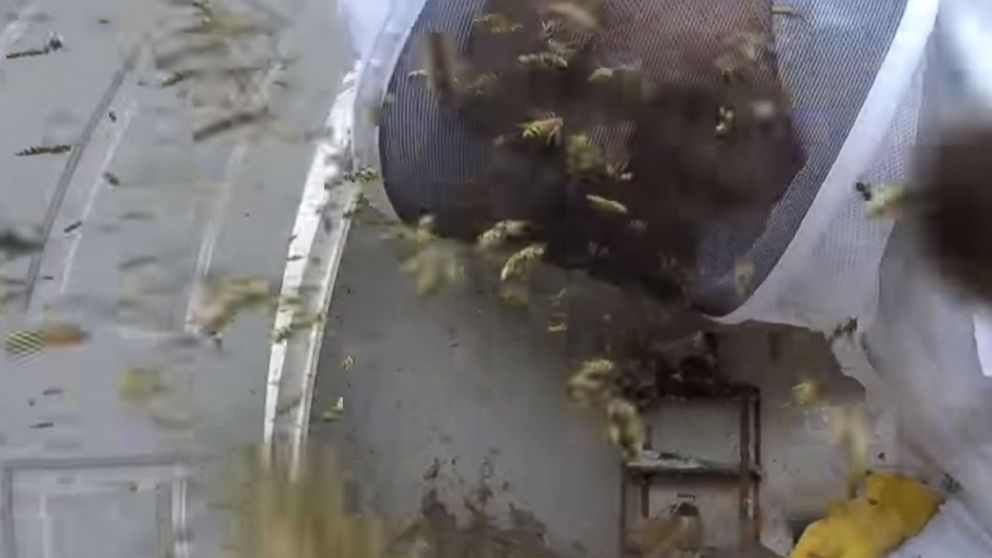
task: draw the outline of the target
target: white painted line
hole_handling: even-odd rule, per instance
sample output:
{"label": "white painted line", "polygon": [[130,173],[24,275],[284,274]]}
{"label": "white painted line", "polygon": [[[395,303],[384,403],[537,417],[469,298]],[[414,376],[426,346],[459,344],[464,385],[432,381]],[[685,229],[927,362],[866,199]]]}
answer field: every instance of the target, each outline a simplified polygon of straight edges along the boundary
{"label": "white painted line", "polygon": [[[292,231],[293,236],[288,249],[287,265],[284,270],[279,303],[275,317],[274,332],[291,325],[300,307],[287,303],[299,296],[308,265],[327,266],[321,275],[316,296],[316,307],[308,310],[325,313],[329,304],[350,221],[348,215],[354,206],[360,189],[353,183],[341,184],[328,191],[324,184],[331,178],[341,175],[336,159],[348,153],[354,116],[355,72],[345,76],[344,89],[335,100],[325,124],[331,132],[331,138],[320,142],[315,149]],[[322,322],[313,326],[305,341],[306,362],[302,366],[299,389],[300,401],[293,414],[294,431],[290,448],[295,468],[306,429],[298,426],[306,423],[312,396],[317,359],[324,328]],[[266,393],[264,419],[264,442],[271,451],[277,427],[279,401],[286,373],[289,344],[291,340],[274,341],[271,347]],[[332,228],[318,246],[316,242],[325,217],[330,219]],[[316,247],[321,250],[321,258],[311,260]]]}
{"label": "white painted line", "polygon": [[[99,193],[102,189],[101,185],[105,182],[104,176],[126,132],[131,121],[137,110],[137,102],[130,98],[121,112],[118,122],[114,124],[114,131],[108,148],[97,170],[97,174],[89,190],[88,196],[78,220],[85,223],[92,211]],[[83,233],[81,230],[72,238],[63,269],[59,293],[64,296],[68,287],[69,281]]]}

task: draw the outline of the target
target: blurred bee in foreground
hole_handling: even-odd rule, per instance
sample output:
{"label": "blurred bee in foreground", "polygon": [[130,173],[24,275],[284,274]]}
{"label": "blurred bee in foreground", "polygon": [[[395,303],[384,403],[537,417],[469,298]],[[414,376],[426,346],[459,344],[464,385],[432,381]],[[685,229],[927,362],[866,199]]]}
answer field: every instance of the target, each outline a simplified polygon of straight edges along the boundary
{"label": "blurred bee in foreground", "polygon": [[192,314],[190,321],[201,332],[211,337],[219,344],[223,331],[232,324],[239,313],[248,310],[272,311],[275,304],[271,283],[267,278],[255,276],[230,276],[209,278],[205,280],[194,290]]}
{"label": "blurred bee in foreground", "polygon": [[847,475],[848,497],[855,497],[858,488],[867,474],[868,454],[868,434],[867,421],[864,410],[860,405],[850,407],[837,407],[833,409],[831,418],[833,442],[843,448],[847,459],[848,471]]}
{"label": "blurred bee in foreground", "polygon": [[521,136],[525,139],[538,139],[549,145],[560,143],[560,133],[564,122],[563,119],[552,114],[548,116],[526,122],[520,125],[522,129]]}
{"label": "blurred bee in foreground", "polygon": [[528,223],[524,221],[506,220],[497,222],[489,229],[479,235],[476,242],[476,246],[479,250],[488,251],[501,247],[509,241],[516,240],[523,238],[527,235],[529,227]]}
{"label": "blurred bee in foreground", "polygon": [[435,234],[435,223],[432,216],[423,216],[416,227],[403,224],[395,226],[389,236],[411,245],[412,254],[403,261],[401,269],[414,277],[417,293],[421,295],[432,294],[445,285],[460,282],[464,276],[464,268],[459,259],[460,246],[453,241],[438,238]]}
{"label": "blurred bee in foreground", "polygon": [[567,382],[567,393],[572,400],[584,406],[592,406],[607,400],[612,393],[617,369],[613,361],[602,358],[585,361]]}
{"label": "blurred bee in foreground", "polygon": [[[392,531],[385,522],[378,518],[346,512],[345,477],[330,451],[316,451],[311,448],[299,473],[292,475],[286,468],[274,463],[259,450],[249,452],[239,465],[238,474],[224,476],[239,479],[238,483],[224,488],[227,496],[222,504],[233,513],[233,529],[228,535],[228,546],[245,558],[326,558],[330,557],[379,558],[386,556]],[[399,558],[406,558],[406,554],[393,554]]]}
{"label": "blurred bee in foreground", "polygon": [[633,404],[626,400],[618,398],[614,398],[609,401],[606,408],[608,427],[608,434],[610,441],[620,449],[625,460],[630,461],[640,457],[645,441],[645,427],[637,409]]}
{"label": "blurred bee in foreground", "polygon": [[501,270],[500,279],[505,282],[513,278],[524,274],[533,264],[544,256],[545,250],[544,245],[538,244],[533,244],[522,249],[510,256],[505,263]]}
{"label": "blurred bee in foreground", "polygon": [[38,353],[46,349],[71,347],[80,345],[88,339],[89,334],[78,326],[72,324],[54,323],[32,330],[21,330],[12,332],[7,335],[5,342],[5,353],[12,358],[25,358]]}

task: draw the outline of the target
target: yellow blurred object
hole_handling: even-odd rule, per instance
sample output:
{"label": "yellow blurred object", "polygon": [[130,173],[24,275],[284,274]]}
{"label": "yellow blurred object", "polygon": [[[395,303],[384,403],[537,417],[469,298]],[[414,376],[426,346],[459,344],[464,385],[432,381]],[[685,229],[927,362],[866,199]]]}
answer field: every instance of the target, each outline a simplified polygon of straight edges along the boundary
{"label": "yellow blurred object", "polygon": [[880,558],[888,552],[920,532],[936,512],[941,499],[934,490],[912,477],[895,473],[874,473],[866,477],[864,495],[858,498],[834,503],[828,509],[827,517],[812,524],[807,528],[790,555],[791,558]]}

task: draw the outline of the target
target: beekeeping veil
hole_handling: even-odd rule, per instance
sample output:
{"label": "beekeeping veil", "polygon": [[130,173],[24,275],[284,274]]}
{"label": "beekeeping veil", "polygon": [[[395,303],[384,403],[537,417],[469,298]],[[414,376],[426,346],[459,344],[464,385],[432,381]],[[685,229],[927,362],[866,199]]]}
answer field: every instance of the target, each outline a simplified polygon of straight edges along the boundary
{"label": "beekeeping veil", "polygon": [[[660,253],[692,260],[691,300],[713,315],[724,315],[736,309],[763,282],[793,237],[841,149],[877,73],[903,13],[905,0],[864,3],[847,0],[832,2],[828,14],[811,2],[796,2],[789,11],[774,10],[770,0],[688,2],[635,0],[575,3],[435,0],[426,2],[400,54],[388,86],[379,127],[379,147],[386,192],[398,215],[408,220],[429,212],[458,232],[477,232],[492,220],[516,218],[552,223],[550,253],[566,263],[601,269],[604,275],[623,275],[663,289],[663,278],[654,277]],[[418,71],[425,68],[421,39],[429,32],[444,33],[454,44],[461,81],[478,85],[481,75],[497,77],[477,98],[445,103]],[[587,135],[616,175],[588,181],[567,176],[569,141],[575,135]],[[520,141],[521,124],[554,115],[563,119],[557,150]],[[563,46],[568,49],[567,68],[521,68],[521,56],[551,52]],[[621,202],[630,212],[620,220],[612,216],[589,219],[588,194]],[[570,10],[576,6],[596,16],[596,30],[583,29]],[[591,242],[609,249],[585,259],[577,253]],[[753,280],[743,284],[737,276],[742,264],[753,269]],[[506,15],[505,29],[495,29],[489,15]],[[901,168],[881,169],[896,179]],[[627,171],[629,182],[616,179]]]}

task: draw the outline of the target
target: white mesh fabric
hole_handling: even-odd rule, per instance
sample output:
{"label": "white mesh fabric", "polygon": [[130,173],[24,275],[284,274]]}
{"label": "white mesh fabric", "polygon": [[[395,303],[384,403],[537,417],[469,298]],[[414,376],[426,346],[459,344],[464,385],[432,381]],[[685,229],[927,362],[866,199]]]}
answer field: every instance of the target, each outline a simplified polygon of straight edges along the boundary
{"label": "white mesh fabric", "polygon": [[756,320],[789,324],[827,331],[853,317],[864,323],[871,320],[877,297],[878,267],[891,227],[891,221],[867,219],[862,199],[853,188],[857,182],[902,182],[909,177],[922,96],[923,56],[936,14],[937,0],[912,0],[907,5],[905,15],[881,70],[835,163],[792,241],[777,264],[748,300],[735,311],[718,319],[728,323]]}

